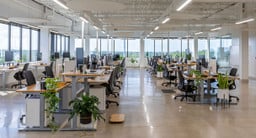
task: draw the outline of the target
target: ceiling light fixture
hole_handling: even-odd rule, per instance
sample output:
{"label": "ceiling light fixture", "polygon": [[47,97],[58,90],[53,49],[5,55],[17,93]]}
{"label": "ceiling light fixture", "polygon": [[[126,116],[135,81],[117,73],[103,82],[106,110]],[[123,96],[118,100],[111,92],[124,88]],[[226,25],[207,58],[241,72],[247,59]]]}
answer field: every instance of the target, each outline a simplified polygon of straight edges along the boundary
{"label": "ceiling light fixture", "polygon": [[80,19],[86,23],[88,23],[88,22],[84,17],[80,17]]}
{"label": "ceiling light fixture", "polygon": [[199,32],[195,33],[195,35],[198,35],[204,33],[202,32]]}
{"label": "ceiling light fixture", "polygon": [[255,20],[254,18],[248,18],[250,19],[246,19],[236,22],[235,24],[239,25],[240,24],[251,22]]}
{"label": "ceiling light fixture", "polygon": [[159,26],[157,26],[153,29],[156,30],[160,29],[159,28]]}
{"label": "ceiling light fixture", "polygon": [[54,2],[63,8],[67,10],[68,9],[69,9],[67,6],[58,0],[53,0]]}
{"label": "ceiling light fixture", "polygon": [[192,1],[193,0],[186,0],[180,7],[176,9],[176,11],[180,11]]}
{"label": "ceiling light fixture", "polygon": [[150,32],[150,35],[154,34],[153,33],[153,32],[154,31]]}
{"label": "ceiling light fixture", "polygon": [[223,29],[221,28],[223,27],[219,27],[211,29],[211,31],[215,31]]}
{"label": "ceiling light fixture", "polygon": [[93,26],[94,29],[98,30],[99,28],[97,26]]}
{"label": "ceiling light fixture", "polygon": [[162,24],[164,24],[170,20],[170,18],[168,16],[166,19],[162,21]]}
{"label": "ceiling light fixture", "polygon": [[104,34],[106,33],[104,31],[100,31]]}

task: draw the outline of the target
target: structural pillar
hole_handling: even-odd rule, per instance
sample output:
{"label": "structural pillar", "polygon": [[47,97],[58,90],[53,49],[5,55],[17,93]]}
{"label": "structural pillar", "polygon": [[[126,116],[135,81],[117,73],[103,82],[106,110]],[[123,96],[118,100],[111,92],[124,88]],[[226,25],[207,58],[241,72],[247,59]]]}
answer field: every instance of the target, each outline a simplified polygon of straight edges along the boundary
{"label": "structural pillar", "polygon": [[145,67],[144,51],[145,47],[144,45],[145,43],[144,44],[144,39],[142,38],[140,38],[140,66],[141,68]]}

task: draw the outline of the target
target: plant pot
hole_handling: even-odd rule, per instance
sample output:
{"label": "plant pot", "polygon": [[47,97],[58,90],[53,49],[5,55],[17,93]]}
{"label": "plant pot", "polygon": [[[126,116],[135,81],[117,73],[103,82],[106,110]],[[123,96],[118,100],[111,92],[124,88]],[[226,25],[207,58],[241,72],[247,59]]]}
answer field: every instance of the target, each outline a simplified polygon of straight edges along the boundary
{"label": "plant pot", "polygon": [[225,100],[229,99],[229,90],[227,89],[218,89],[217,98],[222,99],[227,99]]}
{"label": "plant pot", "polygon": [[157,72],[157,78],[162,78],[163,76],[163,72]]}
{"label": "plant pot", "polygon": [[85,114],[80,114],[80,123],[83,124],[87,124],[91,123],[92,119],[92,113],[83,113]]}

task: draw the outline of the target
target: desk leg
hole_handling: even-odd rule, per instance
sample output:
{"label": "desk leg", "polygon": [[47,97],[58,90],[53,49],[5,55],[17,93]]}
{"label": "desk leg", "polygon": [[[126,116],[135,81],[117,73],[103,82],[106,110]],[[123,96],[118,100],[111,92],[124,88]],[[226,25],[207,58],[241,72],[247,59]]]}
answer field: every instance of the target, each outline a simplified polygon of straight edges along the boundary
{"label": "desk leg", "polygon": [[44,128],[45,118],[45,110],[44,112],[45,108],[45,101],[43,100],[45,100],[43,95],[41,93],[40,95],[40,128]]}
{"label": "desk leg", "polygon": [[3,84],[2,82],[3,86],[3,90],[5,93],[6,89],[6,82],[5,77],[6,79],[5,75],[6,77],[6,72],[4,70],[2,76],[2,80]]}
{"label": "desk leg", "polygon": [[[72,99],[76,98],[76,96],[77,88],[76,90],[77,84],[76,86],[77,82],[77,77],[73,76],[72,77]],[[71,128],[77,128],[77,116],[75,115],[72,120],[71,124]]]}

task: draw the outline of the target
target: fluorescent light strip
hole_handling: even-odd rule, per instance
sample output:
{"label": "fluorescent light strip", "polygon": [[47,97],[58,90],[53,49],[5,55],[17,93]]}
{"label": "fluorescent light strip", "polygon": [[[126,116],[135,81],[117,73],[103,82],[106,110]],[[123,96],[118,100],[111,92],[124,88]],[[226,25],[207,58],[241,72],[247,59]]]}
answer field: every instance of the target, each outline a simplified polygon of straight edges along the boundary
{"label": "fluorescent light strip", "polygon": [[150,32],[150,35],[154,33],[152,32],[154,31]]}
{"label": "fluorescent light strip", "polygon": [[98,27],[94,26],[93,26],[97,31],[98,29]]}
{"label": "fluorescent light strip", "polygon": [[162,21],[162,24],[164,24],[170,20],[170,18],[166,18],[166,19]]}
{"label": "fluorescent light strip", "polygon": [[69,9],[66,5],[62,3],[58,0],[53,0],[54,2],[63,8],[67,10],[68,9]]}
{"label": "fluorescent light strip", "polygon": [[211,29],[211,31],[215,31],[223,29],[220,27],[215,28]]}
{"label": "fluorescent light strip", "polygon": [[195,33],[195,35],[198,35],[204,33],[202,32],[199,32]]}
{"label": "fluorescent light strip", "polygon": [[104,31],[100,31],[104,34],[106,33]]}
{"label": "fluorescent light strip", "polygon": [[9,20],[4,18],[0,18],[0,21],[9,22]]}
{"label": "fluorescent light strip", "polygon": [[159,26],[157,26],[153,29],[156,30],[160,29],[159,28]]}
{"label": "fluorescent light strip", "polygon": [[80,17],[80,19],[86,23],[88,23],[88,22],[84,17]]}
{"label": "fluorescent light strip", "polygon": [[176,9],[176,11],[180,11],[192,1],[193,0],[186,0],[180,7]]}
{"label": "fluorescent light strip", "polygon": [[248,19],[236,22],[235,24],[241,24],[253,21],[256,19],[253,18],[249,18],[251,19]]}

